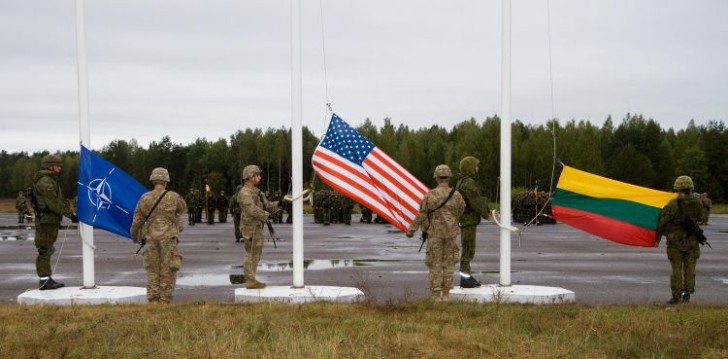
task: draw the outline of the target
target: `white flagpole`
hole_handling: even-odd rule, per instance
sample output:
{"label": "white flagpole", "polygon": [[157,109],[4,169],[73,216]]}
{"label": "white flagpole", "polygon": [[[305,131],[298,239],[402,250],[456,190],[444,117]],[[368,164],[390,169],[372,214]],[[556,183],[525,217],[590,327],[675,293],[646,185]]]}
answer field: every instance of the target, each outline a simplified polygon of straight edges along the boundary
{"label": "white flagpole", "polygon": [[293,215],[293,288],[304,288],[303,262],[304,258],[303,233],[303,213],[302,184],[303,173],[302,132],[302,84],[300,18],[301,14],[301,0],[291,0],[291,76],[292,130],[292,191],[293,201],[292,205]]}
{"label": "white flagpole", "polygon": [[500,189],[500,212],[501,216],[500,239],[500,286],[511,286],[511,231],[507,228],[511,227],[511,112],[511,0],[502,0],[502,55],[501,70],[502,82],[500,132],[501,141],[500,150],[500,174],[501,178]]}
{"label": "white flagpole", "polygon": [[[87,62],[85,40],[84,0],[76,0],[76,31],[77,53],[77,66],[78,88],[80,142],[80,143],[90,149],[89,104]],[[89,289],[95,288],[94,267],[94,248],[93,227],[83,223],[79,223],[79,231],[82,239],[83,275],[83,288]]]}

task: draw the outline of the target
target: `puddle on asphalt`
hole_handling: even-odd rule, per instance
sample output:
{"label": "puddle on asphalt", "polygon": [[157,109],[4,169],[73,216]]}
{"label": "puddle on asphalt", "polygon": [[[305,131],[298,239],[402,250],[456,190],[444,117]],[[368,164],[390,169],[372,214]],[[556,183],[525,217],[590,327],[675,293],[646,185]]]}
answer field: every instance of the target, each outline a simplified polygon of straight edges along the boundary
{"label": "puddle on asphalt", "polygon": [[34,240],[34,230],[30,227],[26,229],[21,229],[17,228],[11,229],[5,229],[0,231],[0,240],[5,241]]}
{"label": "puddle on asphalt", "polygon": [[[177,285],[196,286],[221,286],[230,284],[229,274],[242,274],[242,266],[238,265],[232,265],[230,273],[216,274],[200,274],[181,277],[177,279]],[[366,259],[368,260],[304,260],[304,269],[309,270],[322,270],[363,266],[371,266],[380,263],[407,262],[410,261]],[[259,262],[258,269],[258,273],[271,272],[293,271],[293,263],[290,261],[282,261],[278,262],[272,261]]]}

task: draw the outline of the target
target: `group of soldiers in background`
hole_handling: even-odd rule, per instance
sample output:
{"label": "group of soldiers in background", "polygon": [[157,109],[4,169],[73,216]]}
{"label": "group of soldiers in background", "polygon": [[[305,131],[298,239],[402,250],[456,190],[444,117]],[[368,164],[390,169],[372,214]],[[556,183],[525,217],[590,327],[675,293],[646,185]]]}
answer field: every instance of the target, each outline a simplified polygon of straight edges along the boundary
{"label": "group of soldiers in background", "polygon": [[[284,197],[279,189],[273,192],[269,191],[264,192],[266,199],[270,202],[278,202],[280,206],[280,210],[275,212],[271,213],[271,218],[272,223],[292,223],[292,202],[284,199]],[[283,215],[284,210],[287,214],[286,218],[284,222]]]}
{"label": "group of soldiers in background", "polygon": [[187,205],[189,215],[188,224],[192,226],[202,222],[202,214],[205,210],[207,223],[211,225],[214,224],[215,213],[217,210],[219,223],[226,223],[228,214],[230,200],[224,190],[219,192],[219,196],[215,196],[212,191],[208,191],[206,197],[203,199],[198,189],[191,188],[185,197],[185,201]]}
{"label": "group of soldiers in background", "polygon": [[23,191],[19,191],[18,196],[16,199],[15,207],[17,211],[18,215],[18,223],[33,223],[32,206],[30,200]]}
{"label": "group of soldiers in background", "polygon": [[[314,222],[326,225],[339,223],[343,223],[347,225],[351,225],[352,210],[354,203],[352,200],[340,193],[332,190],[319,190],[314,193],[313,202]],[[371,218],[371,211],[368,217]]]}

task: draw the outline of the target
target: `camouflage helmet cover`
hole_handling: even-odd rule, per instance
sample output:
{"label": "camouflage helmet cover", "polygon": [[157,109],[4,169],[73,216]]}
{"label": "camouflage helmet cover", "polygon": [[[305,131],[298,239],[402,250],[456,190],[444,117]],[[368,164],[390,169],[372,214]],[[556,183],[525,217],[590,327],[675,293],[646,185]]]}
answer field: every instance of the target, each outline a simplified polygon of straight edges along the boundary
{"label": "camouflage helmet cover", "polygon": [[694,185],[693,181],[689,176],[683,175],[678,177],[675,181],[673,186],[674,190],[692,190],[694,189]]}
{"label": "camouflage helmet cover", "polygon": [[152,170],[149,180],[152,182],[159,181],[170,182],[170,177],[168,171],[164,168],[159,167]]}
{"label": "camouflage helmet cover", "polygon": [[435,172],[434,170],[433,178],[446,177],[452,177],[452,173],[450,169],[447,165],[443,164],[436,166]]}
{"label": "camouflage helmet cover", "polygon": [[473,156],[466,156],[460,161],[459,168],[460,173],[468,175],[474,174],[475,172],[475,167],[479,164],[479,160]]}
{"label": "camouflage helmet cover", "polygon": [[261,169],[258,166],[254,165],[247,165],[243,170],[242,174],[243,180],[246,180],[254,175],[262,173]]}
{"label": "camouflage helmet cover", "polygon": [[52,154],[50,154],[43,157],[41,163],[42,168],[47,169],[54,165],[61,165],[62,162],[60,156]]}

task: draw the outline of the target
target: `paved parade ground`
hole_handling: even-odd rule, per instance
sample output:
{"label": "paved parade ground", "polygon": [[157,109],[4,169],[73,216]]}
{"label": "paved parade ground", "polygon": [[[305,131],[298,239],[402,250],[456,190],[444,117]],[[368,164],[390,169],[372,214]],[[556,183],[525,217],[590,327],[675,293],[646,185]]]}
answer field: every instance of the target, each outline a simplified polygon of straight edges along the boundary
{"label": "paved parade ground", "polygon": [[[669,282],[670,266],[665,253],[665,239],[659,248],[630,247],[597,238],[563,224],[530,226],[519,235],[515,232],[512,237],[511,284],[559,287],[575,292],[576,302],[593,305],[664,303],[670,296]],[[390,225],[360,223],[356,215],[351,226],[340,224],[325,226],[313,223],[313,216],[305,215],[304,220],[305,285],[357,287],[378,303],[427,298],[427,269],[424,264],[424,252],[418,253],[419,239],[410,239]],[[175,292],[175,302],[201,301],[234,302],[234,289],[243,287],[229,284],[229,274],[242,274],[243,246],[234,240],[232,220],[225,223],[186,225],[180,239],[180,252],[184,257]],[[0,213],[0,300],[6,303],[16,302],[19,295],[38,286],[34,263],[36,254],[32,226],[18,226],[16,215]],[[697,268],[696,292],[691,299],[694,304],[728,304],[728,215],[713,215],[704,230],[713,248],[704,247]],[[101,286],[123,286],[146,287],[146,278],[141,259],[131,256],[139,248],[129,240],[97,229],[94,233],[95,247],[95,284]],[[257,278],[271,285],[292,285],[292,245],[290,224],[275,224],[278,240],[276,249],[267,234]],[[80,237],[75,225],[60,232],[52,264],[59,259],[52,278],[71,286],[82,286],[82,261]],[[477,251],[472,266],[475,275],[483,284],[496,284],[499,280],[499,230],[492,221],[478,226]]]}

